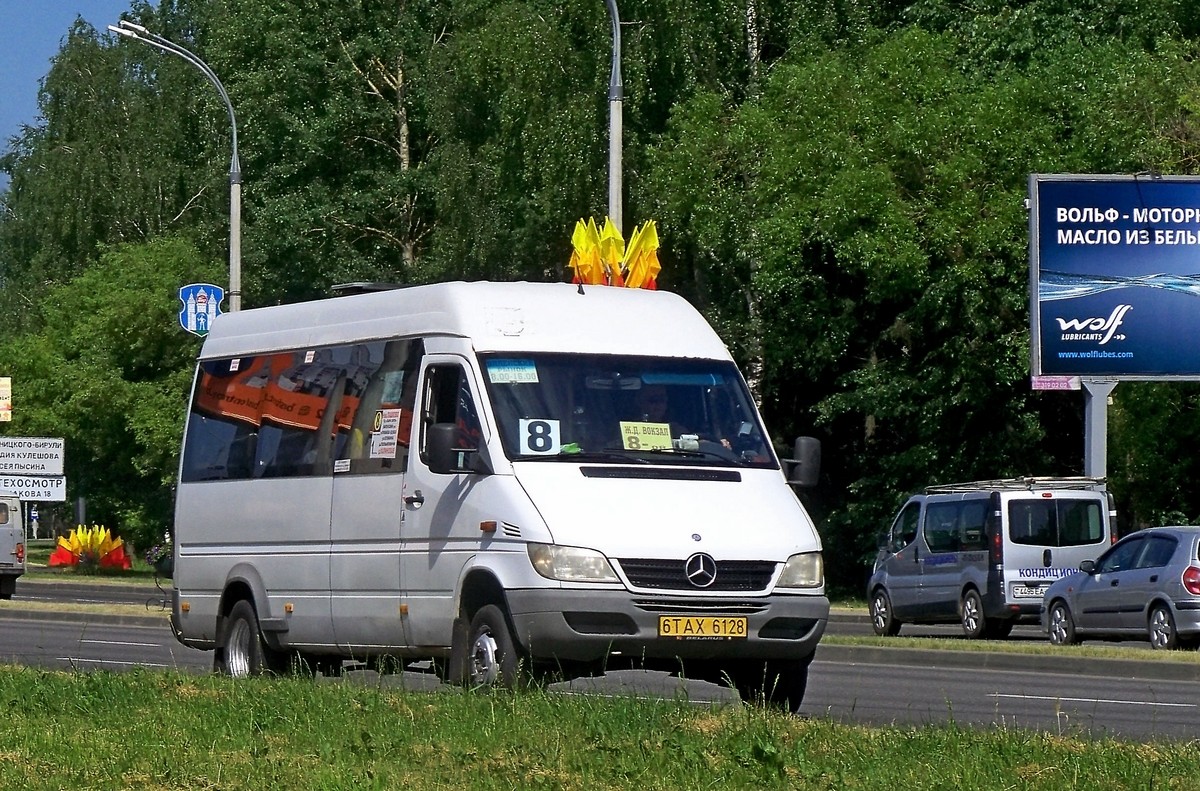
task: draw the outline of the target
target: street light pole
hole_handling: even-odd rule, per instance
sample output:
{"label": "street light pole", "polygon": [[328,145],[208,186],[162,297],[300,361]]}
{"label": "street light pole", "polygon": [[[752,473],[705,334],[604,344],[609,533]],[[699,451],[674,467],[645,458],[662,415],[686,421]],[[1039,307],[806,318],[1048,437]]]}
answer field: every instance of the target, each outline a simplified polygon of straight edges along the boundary
{"label": "street light pole", "polygon": [[230,182],[229,305],[231,313],[241,309],[241,187],[242,179],[238,155],[237,128],[233,107],[225,88],[213,70],[199,57],[185,48],[130,21],[122,19],[117,26],[109,25],[108,30],[123,37],[143,42],[162,51],[178,56],[197,68],[217,90],[227,109],[231,126],[232,152],[229,178]]}
{"label": "street light pole", "polygon": [[612,38],[613,42],[610,83],[608,92],[610,115],[609,148],[609,213],[619,233],[623,233],[622,226],[622,154],[623,120],[622,116],[623,88],[620,65],[621,51],[620,20],[616,0],[606,0],[608,9],[612,22]]}

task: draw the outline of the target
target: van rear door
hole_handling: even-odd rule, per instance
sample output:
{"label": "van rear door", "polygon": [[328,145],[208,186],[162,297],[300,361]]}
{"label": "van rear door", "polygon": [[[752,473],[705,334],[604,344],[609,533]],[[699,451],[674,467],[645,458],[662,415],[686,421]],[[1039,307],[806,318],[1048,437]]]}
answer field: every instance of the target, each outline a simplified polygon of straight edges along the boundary
{"label": "van rear door", "polygon": [[1096,558],[1110,543],[1110,525],[1107,516],[1107,504],[1102,492],[1065,492],[1043,491],[1009,499],[1006,511],[1008,522],[1004,553],[1005,598],[1009,604],[1031,604],[1039,601],[1045,586],[1055,579],[1073,573],[1083,560]]}

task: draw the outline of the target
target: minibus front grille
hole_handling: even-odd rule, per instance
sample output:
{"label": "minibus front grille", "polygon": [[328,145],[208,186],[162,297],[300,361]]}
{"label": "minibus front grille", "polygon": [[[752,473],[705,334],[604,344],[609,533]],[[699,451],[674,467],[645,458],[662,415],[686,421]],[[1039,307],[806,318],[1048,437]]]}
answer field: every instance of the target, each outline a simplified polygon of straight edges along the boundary
{"label": "minibus front grille", "polygon": [[692,584],[688,577],[684,560],[644,559],[619,559],[619,564],[632,585],[641,588],[682,590],[729,591],[762,591],[767,589],[776,571],[777,564],[770,561],[717,561],[715,576],[711,584],[701,588]]}
{"label": "minibus front grille", "polygon": [[634,606],[648,613],[682,615],[754,615],[768,610],[770,605],[766,603],[752,602],[740,600],[650,599],[638,599],[633,601]]}

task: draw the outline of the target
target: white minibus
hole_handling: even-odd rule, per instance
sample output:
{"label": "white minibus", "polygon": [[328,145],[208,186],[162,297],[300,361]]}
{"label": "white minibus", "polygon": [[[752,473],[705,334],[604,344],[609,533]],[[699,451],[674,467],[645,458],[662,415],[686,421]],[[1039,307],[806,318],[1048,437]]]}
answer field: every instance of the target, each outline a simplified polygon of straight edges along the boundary
{"label": "white minibus", "polygon": [[623,667],[661,669],[736,686],[742,696],[796,709],[804,695],[811,658],[829,618],[819,535],[785,476],[811,484],[818,456],[784,467],[772,448],[745,382],[716,333],[684,299],[666,292],[565,284],[459,282],[402,288],[220,315],[213,323],[198,360],[179,471],[174,530],[173,627],[183,644],[215,651],[215,669],[234,676],[302,668],[336,674],[346,660],[430,660],[446,680],[470,686],[511,685],[547,671],[569,677]]}

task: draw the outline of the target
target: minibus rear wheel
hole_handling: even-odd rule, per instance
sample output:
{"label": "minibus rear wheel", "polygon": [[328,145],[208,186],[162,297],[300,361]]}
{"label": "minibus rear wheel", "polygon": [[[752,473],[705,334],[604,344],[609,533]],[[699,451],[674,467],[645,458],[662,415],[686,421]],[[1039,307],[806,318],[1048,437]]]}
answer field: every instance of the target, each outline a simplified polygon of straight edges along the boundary
{"label": "minibus rear wheel", "polygon": [[279,654],[266,645],[262,637],[254,607],[249,601],[244,599],[236,602],[224,622],[218,647],[214,659],[215,669],[222,674],[236,678],[260,675],[265,672],[278,672],[282,663]]}
{"label": "minibus rear wheel", "polygon": [[980,639],[987,636],[987,622],[984,613],[982,600],[977,590],[970,588],[963,596],[961,603],[961,623],[965,636],[969,639]]}

